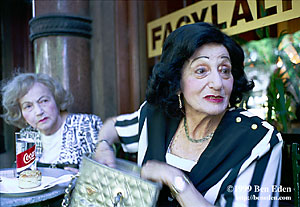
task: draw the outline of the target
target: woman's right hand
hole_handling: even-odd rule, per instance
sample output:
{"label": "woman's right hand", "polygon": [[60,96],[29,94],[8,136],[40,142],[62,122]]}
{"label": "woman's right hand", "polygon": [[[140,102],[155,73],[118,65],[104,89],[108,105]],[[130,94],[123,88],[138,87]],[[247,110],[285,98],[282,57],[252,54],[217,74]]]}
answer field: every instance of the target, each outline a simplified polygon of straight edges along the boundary
{"label": "woman's right hand", "polygon": [[100,140],[98,143],[94,157],[94,161],[95,160],[100,163],[114,168],[116,165],[115,163],[116,159],[114,150],[112,146],[105,140]]}
{"label": "woman's right hand", "polygon": [[106,120],[101,129],[98,136],[98,142],[95,153],[94,158],[97,161],[110,167],[114,167],[116,166],[115,161],[116,159],[114,150],[112,146],[114,143],[118,143],[119,141],[118,135],[116,130],[114,126],[116,121],[116,119],[114,118],[110,118]]}

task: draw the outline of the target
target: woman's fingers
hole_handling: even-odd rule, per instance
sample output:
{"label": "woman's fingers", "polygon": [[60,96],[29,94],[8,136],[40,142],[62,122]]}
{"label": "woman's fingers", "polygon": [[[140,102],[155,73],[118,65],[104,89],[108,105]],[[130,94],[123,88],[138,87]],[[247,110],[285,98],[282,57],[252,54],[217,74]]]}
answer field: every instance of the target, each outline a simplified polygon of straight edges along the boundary
{"label": "woman's fingers", "polygon": [[78,173],[79,171],[79,169],[70,167],[64,167],[64,170],[70,171],[74,173]]}
{"label": "woman's fingers", "polygon": [[170,177],[171,178],[176,174],[180,174],[179,170],[163,162],[161,162],[154,160],[149,160],[143,166],[141,170],[141,177],[145,179],[151,180],[155,182],[163,183],[167,185],[170,181]]}
{"label": "woman's fingers", "polygon": [[110,167],[114,167],[116,166],[115,161],[116,160],[114,150],[108,145],[104,142],[100,143],[99,144],[95,154],[94,159],[95,160],[100,163],[106,165]]}

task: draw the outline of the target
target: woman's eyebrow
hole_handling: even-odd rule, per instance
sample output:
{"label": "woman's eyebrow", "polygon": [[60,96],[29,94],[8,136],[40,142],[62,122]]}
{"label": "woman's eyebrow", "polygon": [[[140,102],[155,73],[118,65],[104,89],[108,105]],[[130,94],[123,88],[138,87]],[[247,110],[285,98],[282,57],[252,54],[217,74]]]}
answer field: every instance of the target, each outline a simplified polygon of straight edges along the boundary
{"label": "woman's eyebrow", "polygon": [[[204,58],[209,59],[209,57],[207,56],[200,56],[195,58],[191,61],[190,65],[191,64],[195,61],[199,59]],[[227,60],[231,61],[230,57],[225,55],[223,56],[221,56],[221,58],[225,59],[229,59]]]}
{"label": "woman's eyebrow", "polygon": [[[43,95],[39,98],[38,98],[37,102],[38,102],[42,99],[44,98],[48,98],[48,96],[47,95]],[[31,103],[31,101],[25,101],[22,103],[20,103],[21,105],[29,103]]]}
{"label": "woman's eyebrow", "polygon": [[32,102],[28,101],[26,101],[24,102],[19,104],[22,106],[26,104],[30,104]]}
{"label": "woman's eyebrow", "polygon": [[191,64],[195,61],[201,58],[204,58],[209,59],[209,57],[207,56],[199,56],[195,58],[191,61],[190,65]]}
{"label": "woman's eyebrow", "polygon": [[221,58],[225,59],[229,59],[227,60],[231,61],[230,57],[226,56],[221,56]]}
{"label": "woman's eyebrow", "polygon": [[49,98],[49,96],[45,95],[43,95],[37,100],[38,102],[42,100],[41,99],[45,98]]}

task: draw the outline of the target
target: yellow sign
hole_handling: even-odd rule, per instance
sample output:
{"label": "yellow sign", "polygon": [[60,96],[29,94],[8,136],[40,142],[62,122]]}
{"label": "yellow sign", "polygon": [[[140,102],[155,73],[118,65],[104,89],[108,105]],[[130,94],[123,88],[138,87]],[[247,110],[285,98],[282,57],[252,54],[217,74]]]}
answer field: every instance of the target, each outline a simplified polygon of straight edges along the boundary
{"label": "yellow sign", "polygon": [[218,1],[210,0],[203,0],[199,2],[148,23],[147,27],[148,45],[148,57],[153,57],[161,54],[162,46],[164,41],[169,34],[177,28],[183,25],[198,22],[207,22],[212,23],[218,27],[224,32],[229,35],[239,34],[247,31],[278,23],[300,17],[300,0],[216,0]]}

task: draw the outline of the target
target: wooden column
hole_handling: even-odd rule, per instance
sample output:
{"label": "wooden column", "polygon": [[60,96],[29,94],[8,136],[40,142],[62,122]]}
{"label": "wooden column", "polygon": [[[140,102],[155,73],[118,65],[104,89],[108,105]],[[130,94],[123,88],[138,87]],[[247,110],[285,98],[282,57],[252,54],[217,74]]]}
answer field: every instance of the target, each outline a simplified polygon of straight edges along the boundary
{"label": "wooden column", "polygon": [[139,12],[139,1],[117,1],[116,4],[116,50],[117,64],[116,68],[117,72],[117,78],[118,106],[118,113],[125,113],[132,112],[138,109],[139,106],[144,99],[143,95],[145,90],[145,88],[142,89],[141,86],[144,87],[146,82],[145,77],[141,79],[141,75],[145,73],[141,71],[146,70],[145,65],[140,62],[145,60],[145,51],[140,51],[140,45],[146,43],[141,41],[141,32],[139,23],[140,19]]}
{"label": "wooden column", "polygon": [[91,86],[90,63],[90,48],[91,26],[91,20],[89,17],[89,1],[79,0],[35,0],[33,3],[33,10],[34,18],[30,20],[30,38],[33,42],[34,54],[35,72],[40,73],[46,73],[60,80],[65,88],[71,91],[74,96],[74,105],[68,110],[71,112],[76,112],[91,113]]}

